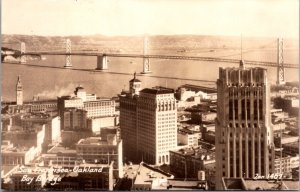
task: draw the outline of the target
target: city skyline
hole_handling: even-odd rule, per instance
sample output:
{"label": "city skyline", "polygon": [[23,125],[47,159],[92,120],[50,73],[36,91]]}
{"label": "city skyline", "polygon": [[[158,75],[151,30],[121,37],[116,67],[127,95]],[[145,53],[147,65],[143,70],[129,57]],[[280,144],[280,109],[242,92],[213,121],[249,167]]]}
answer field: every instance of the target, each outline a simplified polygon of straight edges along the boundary
{"label": "city skyline", "polygon": [[[30,1],[2,0],[2,34],[18,34],[50,36],[85,35],[92,35],[99,34],[111,36],[117,36],[142,35],[146,34],[151,35],[172,35],[187,34],[241,36],[268,37],[299,38],[299,2],[295,0],[284,1],[284,0],[261,1],[255,0],[240,1],[234,0],[197,1],[193,0],[185,1],[181,1],[175,0],[171,2],[166,0],[152,1],[147,0],[141,1],[132,0],[120,1],[116,0],[112,1],[76,0],[55,1],[57,0],[46,1],[28,0]],[[46,19],[47,24],[43,23]]]}
{"label": "city skyline", "polygon": [[57,191],[102,191],[229,190],[299,190],[299,184],[299,36],[299,0],[153,0],[1,0],[1,30],[2,35],[1,54],[2,71],[1,98],[1,190]]}

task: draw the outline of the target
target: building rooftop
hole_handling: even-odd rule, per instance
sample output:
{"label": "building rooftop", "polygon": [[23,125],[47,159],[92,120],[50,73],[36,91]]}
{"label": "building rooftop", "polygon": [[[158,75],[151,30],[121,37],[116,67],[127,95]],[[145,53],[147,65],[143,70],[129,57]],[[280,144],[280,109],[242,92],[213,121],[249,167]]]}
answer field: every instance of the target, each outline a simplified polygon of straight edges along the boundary
{"label": "building rooftop", "polygon": [[139,167],[137,171],[137,175],[135,179],[134,184],[150,184],[151,186],[151,182],[156,179],[169,179],[174,177],[173,175],[166,173],[158,169],[152,167],[142,162]]}
{"label": "building rooftop", "polygon": [[142,82],[138,79],[134,78],[135,79],[131,79],[130,82]]}
{"label": "building rooftop", "polygon": [[288,143],[282,144],[282,146],[291,147],[299,148],[299,142],[290,142],[292,143]]}
{"label": "building rooftop", "polygon": [[197,131],[189,129],[185,127],[183,128],[178,130],[178,133],[183,134],[195,134],[200,132],[201,131]]}
{"label": "building rooftop", "polygon": [[47,153],[54,154],[60,153],[65,154],[76,154],[76,150],[74,149],[67,148],[62,146],[55,146],[53,147],[47,151]]}
{"label": "building rooftop", "polygon": [[141,92],[145,93],[158,95],[159,94],[169,94],[174,93],[174,89],[167,88],[163,87],[155,87],[151,88],[146,88],[141,91]]}
{"label": "building rooftop", "polygon": [[245,186],[242,179],[238,178],[222,178],[223,184],[224,189],[227,190],[244,190],[245,188]]}
{"label": "building rooftop", "polygon": [[13,153],[18,154],[16,153],[23,154],[29,151],[31,149],[27,147],[14,147],[8,146],[6,147],[1,147],[1,151],[3,154],[6,153]]}
{"label": "building rooftop", "polygon": [[207,161],[211,161],[215,160],[215,152],[210,150],[199,148],[185,148],[175,151],[171,151],[185,156],[189,156],[192,157],[196,159]]}
{"label": "building rooftop", "polygon": [[261,180],[245,179],[244,181],[245,185],[245,189],[248,190],[286,190],[289,188],[283,184],[280,183],[282,182],[271,180]]}
{"label": "building rooftop", "polygon": [[207,93],[217,93],[217,89],[215,88],[202,86],[187,84],[183,85],[180,87],[188,89],[192,91],[201,91]]}
{"label": "building rooftop", "polygon": [[106,137],[106,139],[102,139],[101,137],[91,137],[84,139],[79,140],[77,144],[78,145],[114,145],[113,142],[116,138],[116,136],[112,134],[111,135],[110,137]]}
{"label": "building rooftop", "polygon": [[24,114],[23,119],[50,119],[55,118],[49,114],[41,113],[30,113],[25,115]]}
{"label": "building rooftop", "polygon": [[299,181],[287,180],[286,179],[282,181],[262,179],[257,180],[253,179],[233,178],[222,178],[223,184],[224,189],[227,190],[298,190],[299,188]]}
{"label": "building rooftop", "polygon": [[199,189],[199,184],[202,185],[200,184],[205,184],[206,182],[207,181],[191,180],[193,181],[189,180],[190,181],[176,180],[170,179],[169,181],[168,179],[168,184],[169,190],[184,190]]}

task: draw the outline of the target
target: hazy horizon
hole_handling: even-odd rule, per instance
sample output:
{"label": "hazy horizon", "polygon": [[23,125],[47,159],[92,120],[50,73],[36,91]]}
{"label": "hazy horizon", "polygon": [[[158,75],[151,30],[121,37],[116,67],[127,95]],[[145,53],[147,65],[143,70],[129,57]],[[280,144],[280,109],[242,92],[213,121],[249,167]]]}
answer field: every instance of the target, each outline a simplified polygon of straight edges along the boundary
{"label": "hazy horizon", "polygon": [[177,35],[239,36],[242,34],[246,37],[279,37],[297,39],[299,38],[299,0],[270,0],[266,1],[256,0],[216,0],[212,1],[206,0],[199,1],[195,0],[189,0],[185,1],[175,0],[171,1],[163,0],[152,1],[148,0],[136,1],[138,0],[96,0],[28,0],[24,1],[12,0],[2,0],[2,34],[38,35],[39,36],[78,36],[97,35],[112,36]]}
{"label": "hazy horizon", "polygon": [[[48,35],[22,34],[6,34],[2,33],[2,35],[7,36],[27,36],[46,37],[85,37],[100,36],[109,38],[114,37],[143,37],[148,36],[146,37],[165,36],[201,36],[206,37],[204,36],[211,37],[222,37],[239,38],[240,40],[241,36],[243,38],[268,38],[272,39],[276,38],[276,39],[281,37],[265,36],[244,36],[243,34],[239,35],[219,35],[201,34],[150,34],[152,35],[146,34],[127,35],[114,35],[96,34],[78,35]],[[286,38],[283,39],[295,40],[299,40],[299,37],[288,37]]]}

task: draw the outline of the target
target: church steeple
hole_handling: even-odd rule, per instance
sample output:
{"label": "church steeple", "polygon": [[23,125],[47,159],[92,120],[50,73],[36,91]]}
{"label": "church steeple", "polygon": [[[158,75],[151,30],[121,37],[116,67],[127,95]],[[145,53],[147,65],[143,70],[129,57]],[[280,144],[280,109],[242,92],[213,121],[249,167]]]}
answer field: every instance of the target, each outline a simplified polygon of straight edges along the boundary
{"label": "church steeple", "polygon": [[16,104],[19,105],[23,105],[23,89],[20,76],[19,74],[16,86]]}

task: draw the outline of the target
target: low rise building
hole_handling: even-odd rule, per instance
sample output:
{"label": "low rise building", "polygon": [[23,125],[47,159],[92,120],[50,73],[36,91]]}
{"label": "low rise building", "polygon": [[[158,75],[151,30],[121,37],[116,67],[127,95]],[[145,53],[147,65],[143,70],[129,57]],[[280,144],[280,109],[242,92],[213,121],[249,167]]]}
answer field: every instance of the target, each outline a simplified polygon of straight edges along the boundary
{"label": "low rise building", "polygon": [[115,114],[115,100],[106,98],[97,98],[95,94],[87,94],[83,87],[80,86],[76,88],[74,97],[68,96],[66,96],[58,97],[57,103],[58,109],[58,114],[61,116],[64,110],[68,108],[72,108],[81,109],[87,111],[87,116],[88,118],[93,117],[110,116],[114,116]]}
{"label": "low rise building", "polygon": [[284,151],[284,152],[292,156],[295,156],[299,154],[299,141],[295,142],[289,143],[283,144],[282,143],[282,147]]}
{"label": "low rise building", "polygon": [[118,123],[118,116],[108,116],[104,117],[97,117],[89,118],[87,121],[87,125],[88,129],[92,131],[94,133],[100,133],[102,128],[107,127],[116,126]]}
{"label": "low rise building", "polygon": [[177,136],[178,144],[181,145],[187,145],[189,147],[196,147],[198,146],[198,142],[200,138],[200,131],[193,131],[186,128],[182,129],[179,129],[178,132]]}
{"label": "low rise building", "polygon": [[52,112],[57,111],[57,101],[55,100],[46,100],[42,101],[32,101],[30,104],[30,111],[31,113],[48,112]]}
{"label": "low rise building", "polygon": [[60,117],[56,115],[57,116],[52,116],[48,114],[40,113],[31,113],[29,114],[23,115],[21,119],[21,125],[24,130],[28,130],[31,129],[37,125],[45,125],[45,134],[44,143],[45,145],[52,144],[61,140],[61,132]]}
{"label": "low rise building", "polygon": [[276,151],[275,153],[274,166],[274,173],[283,174],[283,177],[286,178],[290,178],[291,176],[292,171],[291,162],[291,156],[287,155],[284,153],[283,152],[280,156],[280,152]]}
{"label": "low rise building", "polygon": [[182,149],[175,151],[170,151],[170,171],[174,174],[175,178],[196,179],[198,178],[198,175],[199,171],[206,171],[206,175],[211,174],[210,168],[206,168],[207,166],[210,167],[212,166],[208,164],[210,164],[214,165],[211,167],[215,167],[215,157],[215,153],[212,151],[207,150],[199,148],[198,149],[190,148],[184,148],[186,149]]}
{"label": "low rise building", "polygon": [[292,135],[278,133],[278,134],[275,135],[274,139],[274,143],[276,147],[280,147],[280,142],[282,145],[285,144],[297,142],[299,142],[299,137],[297,136],[290,136]]}
{"label": "low rise building", "polygon": [[61,133],[62,141],[62,145],[65,147],[74,147],[80,139],[88,138],[89,137],[93,136],[93,133],[89,130],[82,130],[80,131],[62,131]]}
{"label": "low rise building", "polygon": [[140,164],[136,172],[136,175],[133,181],[132,191],[133,190],[144,190],[142,191],[149,190],[158,190],[165,189],[167,186],[168,179],[170,179],[174,178],[174,176],[170,174],[164,172],[149,165],[145,163],[140,163]]}
{"label": "low rise building", "polygon": [[76,145],[76,150],[78,157],[88,163],[109,163],[109,165],[112,161],[116,163],[114,163],[114,174],[118,177],[122,178],[123,176],[123,157],[122,144],[122,140],[117,140],[116,135],[107,135],[107,138],[95,137],[91,137],[84,139],[79,140],[77,144]]}
{"label": "low rise building", "polygon": [[67,168],[72,168],[76,165],[77,157],[77,153],[75,149],[71,149],[60,146],[55,146],[53,147],[47,151],[48,152],[44,154],[43,153],[41,157],[43,161],[45,166],[49,166]]}
{"label": "low rise building", "polygon": [[284,98],[278,97],[274,99],[274,108],[281,109],[285,112],[289,113],[289,115],[294,116],[298,116],[299,108],[299,98],[297,97],[286,97]]}
{"label": "low rise building", "polygon": [[285,180],[280,181],[274,180],[261,179],[257,180],[252,179],[236,178],[222,178],[222,190],[227,190],[231,191],[236,190],[298,190],[299,188],[299,181]]}
{"label": "low rise building", "polygon": [[42,151],[42,147],[44,143],[45,139],[45,124],[41,125],[37,125],[37,126],[30,130],[11,130],[13,131],[3,133],[2,138],[2,139],[7,140],[9,140],[14,146],[18,148],[21,147],[29,148],[33,147],[36,152],[36,154],[40,154]]}

